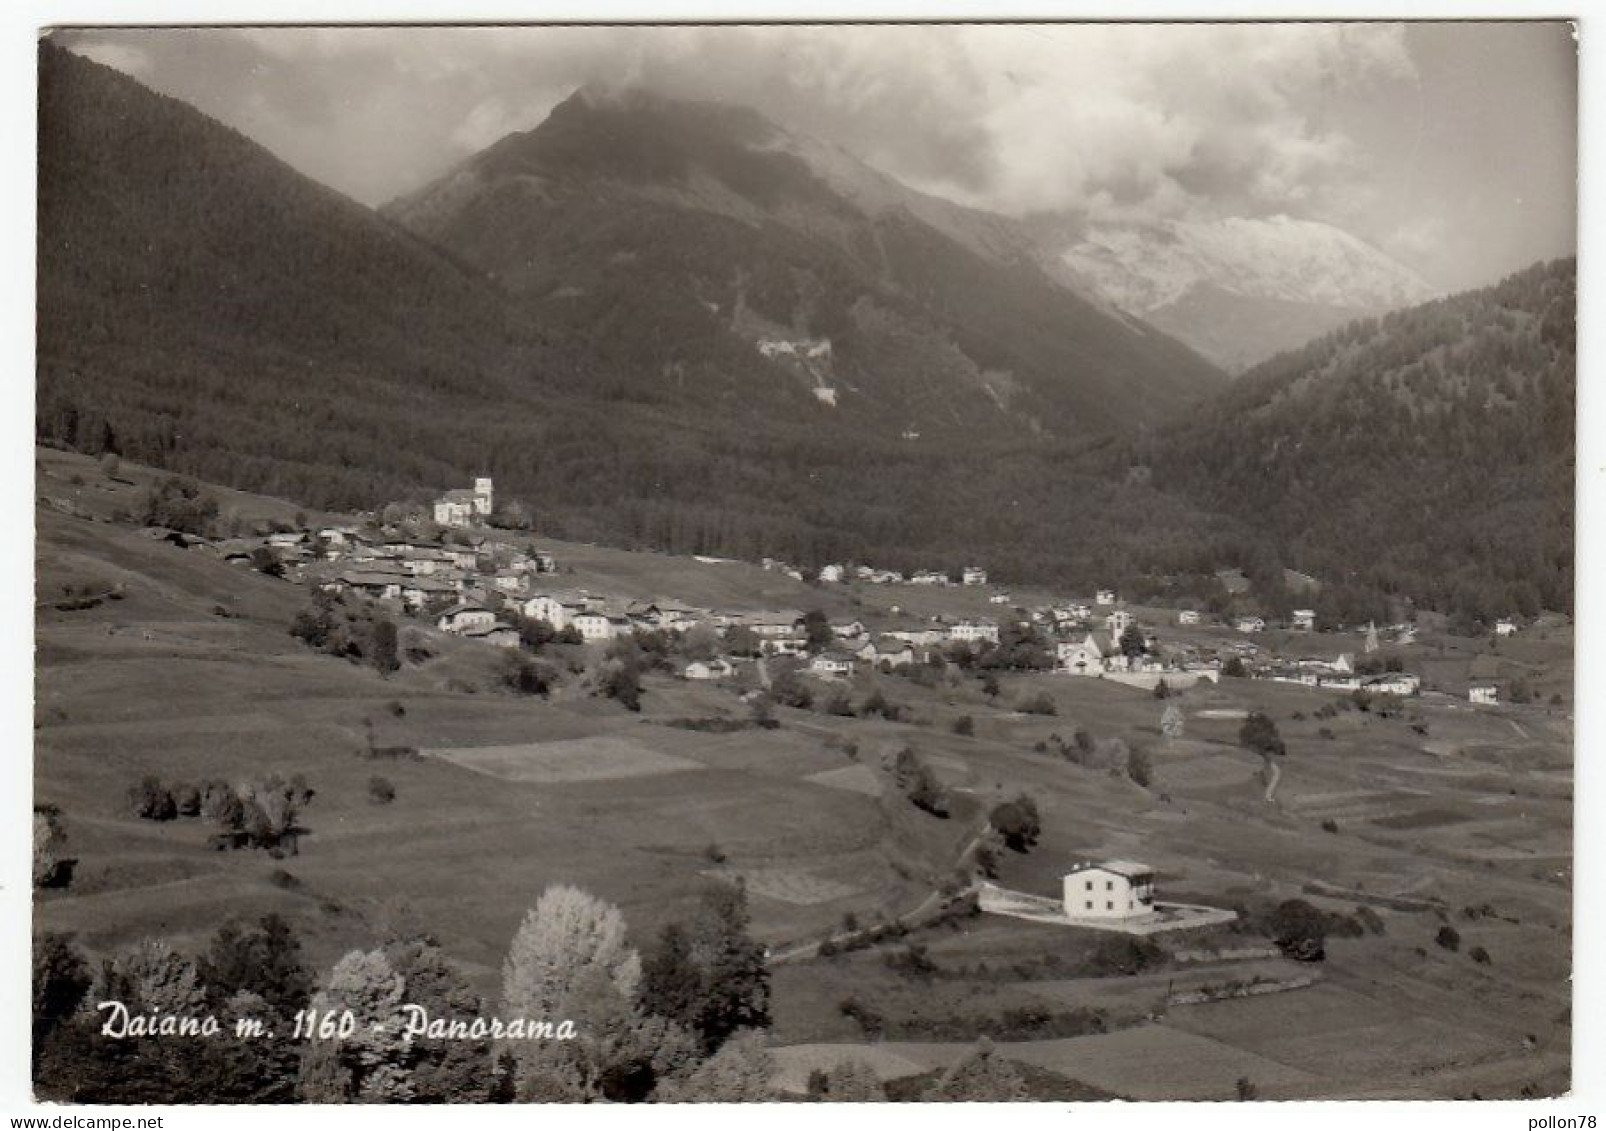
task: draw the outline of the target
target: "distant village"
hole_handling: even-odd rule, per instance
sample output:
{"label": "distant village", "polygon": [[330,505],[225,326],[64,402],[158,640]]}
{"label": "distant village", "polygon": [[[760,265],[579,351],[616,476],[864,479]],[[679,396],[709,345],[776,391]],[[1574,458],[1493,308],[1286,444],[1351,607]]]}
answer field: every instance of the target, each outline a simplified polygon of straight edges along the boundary
{"label": "distant village", "polygon": [[[1343,653],[1328,657],[1272,655],[1252,640],[1272,627],[1260,616],[1239,616],[1223,622],[1193,608],[1165,612],[1178,627],[1228,629],[1238,638],[1199,644],[1161,635],[1160,625],[1141,621],[1113,589],[1098,589],[1089,601],[1068,600],[1030,607],[1016,604],[1008,593],[992,592],[988,603],[1010,608],[1006,616],[918,618],[890,608],[810,630],[804,609],[719,609],[694,606],[667,596],[646,601],[559,585],[560,562],[516,532],[491,528],[495,488],[490,478],[477,478],[471,488],[448,490],[427,508],[437,536],[417,536],[418,523],[362,523],[225,540],[209,544],[228,561],[272,572],[325,593],[365,596],[432,625],[440,632],[506,649],[521,645],[520,622],[543,621],[560,640],[599,645],[636,633],[685,634],[699,629],[720,641],[719,654],[685,663],[679,673],[688,680],[723,680],[758,658],[792,657],[812,675],[829,680],[961,659],[1007,643],[1028,642],[1042,649],[1052,671],[1066,676],[1109,679],[1142,688],[1178,690],[1228,674],[1346,692],[1402,696],[1422,694],[1420,676]],[[823,586],[859,584],[988,588],[988,572],[977,564],[948,572],[928,568],[906,573],[855,563],[824,564],[811,579],[801,567],[765,557],[762,568]],[[1411,624],[1365,627],[1363,653],[1412,645],[1417,631]],[[1281,628],[1302,634],[1319,631],[1315,610],[1298,608]],[[1469,686],[1468,699],[1476,705],[1499,702],[1493,681]],[[1501,620],[1494,631],[1502,637],[1519,631],[1515,620]]]}

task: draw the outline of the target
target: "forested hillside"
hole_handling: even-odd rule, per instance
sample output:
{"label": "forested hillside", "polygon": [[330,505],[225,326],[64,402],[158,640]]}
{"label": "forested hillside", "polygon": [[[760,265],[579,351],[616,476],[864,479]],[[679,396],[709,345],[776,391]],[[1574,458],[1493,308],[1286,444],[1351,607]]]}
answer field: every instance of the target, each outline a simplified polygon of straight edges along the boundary
{"label": "forested hillside", "polygon": [[[852,556],[898,566],[986,560],[1007,574],[1069,580],[1149,561],[1173,568],[1209,561],[1215,525],[1139,485],[1108,484],[1075,466],[1064,444],[1034,439],[1023,422],[955,444],[930,435],[905,440],[861,414],[833,412],[778,370],[758,396],[729,377],[765,367],[756,350],[721,327],[684,326],[712,349],[698,365],[664,366],[676,342],[593,327],[582,337],[547,308],[531,314],[488,280],[361,206],[310,182],[234,131],[107,68],[46,45],[41,51],[38,432],[41,440],[97,454],[107,450],[207,479],[339,510],[426,498],[477,473],[495,475],[500,495],[526,500],[547,532],[563,536],[683,552],[782,556],[812,564]],[[1149,525],[1134,516],[1162,519],[1164,553],[1146,553]],[[623,325],[635,307],[628,289],[614,293]],[[945,302],[964,305],[966,282],[955,278]],[[598,254],[612,256],[605,231],[592,232]],[[958,254],[939,240],[926,253]],[[634,244],[654,256],[645,230]]]}
{"label": "forested hillside", "polygon": [[[526,213],[533,172],[454,214],[502,216],[506,191],[523,223],[587,224],[552,235],[539,262],[472,268],[394,223],[306,179],[239,134],[117,72],[46,45],[41,52],[37,436],[93,455],[106,452],[319,508],[352,510],[426,499],[479,473],[495,476],[499,497],[521,499],[552,536],[685,553],[781,557],[807,566],[851,558],[902,569],[985,562],[998,578],[1202,602],[1223,597],[1213,571],[1243,565],[1274,603],[1282,564],[1330,581],[1321,600],[1340,615],[1386,615],[1388,594],[1481,616],[1571,605],[1572,263],[1536,268],[1495,287],[1353,326],[1262,366],[1205,404],[1146,385],[1118,400],[1132,343],[1087,335],[1108,325],[1047,286],[1031,264],[980,254],[895,207],[867,216],[789,164],[748,166],[740,156],[697,156],[760,198],[815,202],[756,228],[674,197],[675,238],[653,241],[654,209],[637,198],[619,215],[573,203]],[[832,377],[848,388],[865,365],[878,379],[834,408],[753,346],[759,335],[832,336]],[[849,235],[870,230],[885,273],[867,283],[853,246],[827,254],[795,229],[840,212]],[[1131,406],[1155,394],[1184,409],[1180,422],[1108,435],[1071,435],[1094,417],[1119,428],[1147,418]],[[962,373],[987,374],[989,393],[964,384]],[[1179,349],[1156,334],[1152,362]],[[710,289],[685,283],[688,264]]]}
{"label": "forested hillside", "polygon": [[1576,262],[1570,259],[1532,267],[1490,287],[1348,326],[1258,367],[1207,408],[1124,448],[1120,459],[1147,469],[1156,484],[1208,510],[1229,515],[1263,533],[1260,569],[1280,564],[1334,580],[1334,600],[1346,584],[1376,608],[1380,595],[1403,595],[1429,607],[1481,617],[1572,608]]}

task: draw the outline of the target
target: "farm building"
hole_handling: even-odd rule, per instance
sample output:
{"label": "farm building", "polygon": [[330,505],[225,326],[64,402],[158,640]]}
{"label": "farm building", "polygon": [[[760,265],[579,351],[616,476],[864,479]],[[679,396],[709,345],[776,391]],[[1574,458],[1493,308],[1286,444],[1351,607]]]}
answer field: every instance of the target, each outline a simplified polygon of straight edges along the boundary
{"label": "farm building", "polygon": [[1498,691],[1496,686],[1491,684],[1473,684],[1468,691],[1468,699],[1472,704],[1481,705],[1496,705],[1498,701]]}
{"label": "farm building", "polygon": [[1134,862],[1117,860],[1100,863],[1083,863],[1072,869],[1063,879],[1064,906],[1066,915],[1072,918],[1117,918],[1150,914],[1154,909],[1153,886],[1153,871],[1149,866]]}
{"label": "farm building", "polygon": [[1496,634],[1500,636],[1509,636],[1515,634],[1518,630],[1516,623],[1510,619],[1501,619],[1496,622],[1495,629]]}
{"label": "farm building", "polygon": [[1314,610],[1308,609],[1297,609],[1292,611],[1290,624],[1293,629],[1303,631],[1313,631],[1315,627],[1316,614]]}
{"label": "farm building", "polygon": [[1177,623],[1180,625],[1198,625],[1200,622],[1200,614],[1195,610],[1181,610],[1178,614]]}
{"label": "farm building", "polygon": [[854,669],[855,657],[848,653],[835,650],[827,650],[814,657],[810,663],[810,670],[815,674],[831,676],[851,675]]}
{"label": "farm building", "polygon": [[1236,630],[1243,633],[1256,633],[1264,631],[1266,625],[1264,620],[1257,616],[1245,616],[1237,618],[1235,625]]}
{"label": "farm building", "polygon": [[488,630],[495,624],[495,615],[483,606],[467,603],[459,603],[448,608],[441,613],[437,621],[437,628],[449,633],[465,634],[471,630]]}
{"label": "farm building", "polygon": [[986,570],[978,566],[966,566],[962,572],[962,583],[967,586],[985,586],[988,581],[988,575]]}

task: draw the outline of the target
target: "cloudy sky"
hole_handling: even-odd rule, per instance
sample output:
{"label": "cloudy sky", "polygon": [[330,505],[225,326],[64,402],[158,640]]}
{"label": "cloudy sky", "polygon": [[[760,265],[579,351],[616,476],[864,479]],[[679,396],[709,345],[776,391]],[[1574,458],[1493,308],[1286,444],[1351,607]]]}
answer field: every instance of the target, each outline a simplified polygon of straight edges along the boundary
{"label": "cloudy sky", "polygon": [[409,191],[508,132],[531,128],[579,85],[643,85],[672,94],[747,102],[785,125],[843,145],[886,171],[924,190],[1011,214],[1066,211],[1091,224],[1287,215],[1333,223],[1373,243],[1447,290],[1481,284],[1536,259],[1570,253],[1575,245],[1576,56],[1570,26],[1556,23],[1055,25],[884,27],[349,28],[78,31],[59,33],[61,42],[235,126],[305,173],[371,205]]}

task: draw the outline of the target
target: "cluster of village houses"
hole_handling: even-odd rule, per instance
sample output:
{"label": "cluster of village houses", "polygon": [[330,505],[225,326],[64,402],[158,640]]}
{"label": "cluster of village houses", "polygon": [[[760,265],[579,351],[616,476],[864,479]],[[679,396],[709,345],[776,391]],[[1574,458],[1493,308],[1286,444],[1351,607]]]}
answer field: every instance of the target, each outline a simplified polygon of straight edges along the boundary
{"label": "cluster of village houses", "polygon": [[[845,679],[862,670],[886,671],[928,662],[960,644],[974,648],[1000,642],[1000,621],[991,617],[916,618],[895,612],[832,623],[830,645],[812,648],[802,610],[743,611],[700,608],[669,599],[633,600],[550,585],[558,565],[550,554],[478,531],[492,510],[493,484],[484,477],[470,490],[450,490],[432,504],[435,522],[454,531],[447,541],[422,540],[371,527],[337,526],[214,543],[225,559],[255,565],[265,545],[288,577],[330,593],[353,593],[397,604],[402,610],[431,619],[439,631],[497,646],[518,647],[517,618],[545,621],[556,632],[572,631],[583,643],[602,643],[643,630],[678,634],[703,627],[730,644],[745,629],[746,646],[727,651],[798,657],[813,675]],[[1099,589],[1091,603],[1066,602],[1022,611],[1053,652],[1055,672],[1075,676],[1150,676],[1218,680],[1224,664],[1235,656],[1250,677],[1336,690],[1408,696],[1420,693],[1420,677],[1403,671],[1361,676],[1350,653],[1331,658],[1264,658],[1248,640],[1198,647],[1171,640],[1163,647],[1111,589]],[[817,574],[821,583],[952,585],[949,575],[932,570],[905,575],[862,565],[827,565]],[[682,673],[687,679],[717,679],[732,675],[745,656],[729,655],[685,664]],[[1227,625],[1247,636],[1266,630],[1264,619],[1246,615]],[[1295,609],[1287,628],[1314,632],[1316,613]],[[973,565],[961,571],[959,585],[986,586],[986,570]],[[1475,704],[1497,701],[1493,684],[1473,685],[1468,696]],[[1186,608],[1175,615],[1178,626],[1202,626],[1206,617]],[[1415,642],[1411,625],[1389,626],[1397,646]],[[762,566],[802,578],[800,569],[766,558]],[[1365,649],[1379,648],[1378,629],[1368,628]],[[1496,630],[1504,636],[1517,630],[1514,621],[1502,621]],[[1134,628],[1144,647],[1122,647]]]}

